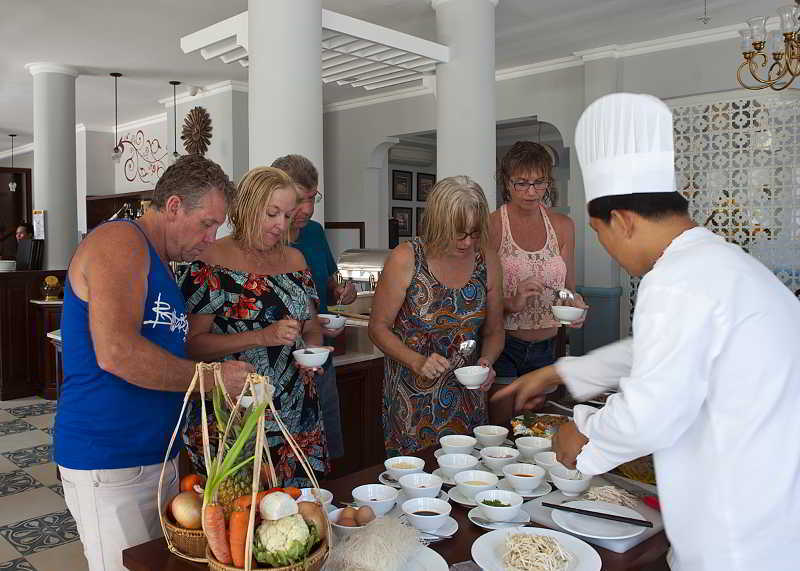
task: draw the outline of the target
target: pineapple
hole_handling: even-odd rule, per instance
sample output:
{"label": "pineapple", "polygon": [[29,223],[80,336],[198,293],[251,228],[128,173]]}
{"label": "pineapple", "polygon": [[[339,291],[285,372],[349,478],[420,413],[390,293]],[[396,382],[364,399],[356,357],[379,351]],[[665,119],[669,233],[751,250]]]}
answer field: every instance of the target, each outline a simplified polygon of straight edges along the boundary
{"label": "pineapple", "polygon": [[[228,477],[221,482],[218,492],[218,500],[223,509],[226,519],[228,519],[233,509],[233,504],[236,499],[241,496],[250,494],[252,489],[253,467],[253,463],[250,462]],[[254,433],[246,442],[241,452],[237,461],[253,456],[255,452],[256,436]],[[231,429],[233,436],[232,441],[237,438],[241,430],[243,422],[241,416],[236,424]]]}
{"label": "pineapple", "polygon": [[[218,491],[218,502],[222,506],[226,519],[230,517],[234,502],[238,497],[250,494],[252,489],[253,463],[249,462],[238,470],[221,481]],[[230,429],[225,447],[226,455],[231,446],[239,437],[244,426],[245,419],[250,416],[251,407],[235,420],[233,425]],[[256,436],[254,431],[248,438],[238,457],[233,459],[232,463],[235,464],[255,454]],[[215,410],[218,420],[217,424],[221,441],[226,427],[230,419],[229,411],[225,410],[222,406],[215,406]]]}

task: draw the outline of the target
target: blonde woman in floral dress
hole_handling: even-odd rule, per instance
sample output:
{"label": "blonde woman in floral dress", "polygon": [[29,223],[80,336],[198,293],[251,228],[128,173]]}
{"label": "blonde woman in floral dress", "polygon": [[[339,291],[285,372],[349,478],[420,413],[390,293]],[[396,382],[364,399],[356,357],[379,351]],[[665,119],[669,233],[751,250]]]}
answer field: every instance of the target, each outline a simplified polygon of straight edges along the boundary
{"label": "blonde woman in floral dress", "polygon": [[[248,172],[240,183],[230,213],[234,233],[213,243],[182,277],[181,286],[190,313],[187,352],[197,360],[239,359],[251,363],[258,373],[267,376],[275,387],[274,402],[282,420],[309,459],[314,470],[321,477],[329,466],[319,403],[314,381],[315,370],[298,368],[291,355],[301,337],[308,346],[322,345],[321,328],[313,309],[317,294],[303,255],[298,250],[285,246],[289,222],[297,203],[296,190],[290,178],[282,170],[261,166]],[[309,482],[281,434],[277,424],[267,411],[267,437],[280,485],[305,487]],[[189,413],[184,439],[196,468],[201,469],[203,463],[199,403],[195,403]]]}
{"label": "blonde woman in floral dress", "polygon": [[[388,258],[374,296],[369,329],[371,339],[386,354],[383,405],[383,422],[386,452],[390,456],[409,454],[436,444],[440,437],[451,434],[469,434],[474,427],[488,423],[486,392],[496,377],[492,368],[503,346],[501,275],[497,256],[487,245],[488,206],[481,187],[466,176],[455,176],[438,181],[428,198],[422,236],[395,248]],[[491,369],[482,391],[467,389],[457,381],[453,372],[454,367],[477,364]],[[464,363],[456,358],[460,343],[474,339],[478,346]]]}

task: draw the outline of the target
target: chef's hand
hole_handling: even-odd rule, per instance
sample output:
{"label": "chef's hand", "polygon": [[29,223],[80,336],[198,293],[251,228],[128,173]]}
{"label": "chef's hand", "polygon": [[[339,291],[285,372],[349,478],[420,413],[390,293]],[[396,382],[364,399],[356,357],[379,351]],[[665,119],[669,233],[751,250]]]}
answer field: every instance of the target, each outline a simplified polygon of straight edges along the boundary
{"label": "chef's hand", "polygon": [[[238,397],[244,387],[246,378],[248,374],[255,371],[253,365],[244,361],[228,360],[221,363],[222,374],[226,391],[234,399]],[[210,387],[206,386],[207,391]]]}
{"label": "chef's hand", "polygon": [[491,364],[489,360],[485,357],[482,357],[477,360],[477,365],[489,368],[489,374],[486,381],[480,386],[480,390],[485,392],[489,390],[493,384],[496,378],[496,373]]}
{"label": "chef's hand", "polygon": [[318,319],[324,330],[325,337],[331,338],[335,338],[342,334],[345,330],[345,326],[335,329],[330,329],[327,325],[330,321],[328,318],[318,317]]}
{"label": "chef's hand", "polygon": [[287,317],[276,322],[261,330],[262,345],[267,347],[271,346],[290,345],[294,344],[296,339],[301,332],[301,322],[291,318]]}
{"label": "chef's hand", "polygon": [[576,469],[576,460],[584,445],[589,442],[588,438],[580,432],[573,421],[560,425],[556,433],[552,439],[552,445],[555,452],[557,461],[571,469]]}
{"label": "chef's hand", "polygon": [[581,295],[577,293],[574,294],[575,298],[574,301],[568,301],[567,303],[571,306],[585,309],[582,316],[577,320],[569,324],[568,327],[575,328],[581,328],[583,325],[587,316],[589,307],[585,302]]}
{"label": "chef's hand", "polygon": [[[314,367],[308,367],[301,364],[295,359],[295,366],[303,373],[320,374],[320,375],[324,373],[324,367],[320,366]],[[306,347],[310,349],[313,348],[326,349],[331,352],[335,349],[331,346],[320,346],[306,345]]]}
{"label": "chef's hand", "polygon": [[412,368],[413,372],[418,375],[430,379],[435,379],[447,371],[450,366],[449,361],[444,357],[438,353],[434,353],[427,358],[423,355],[418,355],[417,361]]}
{"label": "chef's hand", "polygon": [[517,379],[511,384],[496,392],[492,397],[491,401],[502,401],[513,397],[514,403],[514,412],[525,409],[532,409],[541,405],[546,399],[546,391],[563,382],[553,366],[548,366],[526,374]]}
{"label": "chef's hand", "polygon": [[544,283],[540,280],[534,277],[530,277],[518,283],[516,294],[511,298],[510,309],[515,313],[523,310],[526,305],[529,298],[541,294],[545,288]]}
{"label": "chef's hand", "polygon": [[354,302],[357,297],[357,293],[354,284],[348,280],[341,285],[337,285],[334,291],[338,305],[348,305]]}

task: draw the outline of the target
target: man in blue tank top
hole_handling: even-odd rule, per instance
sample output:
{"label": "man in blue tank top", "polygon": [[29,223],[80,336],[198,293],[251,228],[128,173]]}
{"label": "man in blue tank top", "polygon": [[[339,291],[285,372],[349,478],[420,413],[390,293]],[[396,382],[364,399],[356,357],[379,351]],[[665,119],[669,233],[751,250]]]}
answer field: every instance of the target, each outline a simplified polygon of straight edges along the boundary
{"label": "man in blue tank top", "polygon": [[[318,313],[327,313],[329,299],[335,303],[344,305],[352,303],[356,298],[356,292],[351,282],[341,287],[334,277],[338,269],[333,257],[322,226],[311,218],[314,213],[316,203],[323,198],[318,189],[318,171],[311,161],[304,156],[292,154],[276,159],[271,166],[284,170],[295,182],[298,192],[298,205],[292,220],[291,245],[302,252],[310,269],[319,297]],[[319,394],[329,455],[332,459],[344,456],[344,445],[341,429],[340,406],[333,360],[330,356],[325,365],[323,374],[316,377],[317,390]],[[337,330],[325,328],[324,335],[329,338],[337,337],[345,331],[343,327]],[[328,321],[324,318],[319,318],[324,328]]]}
{"label": "man in blue tank top", "polygon": [[[174,260],[191,261],[214,239],[218,226],[224,221],[227,204],[236,190],[218,164],[197,155],[183,157],[165,171],[157,183],[149,210],[138,221],[121,220],[99,226],[82,241],[70,262],[61,323],[64,377],[54,427],[54,456],[60,470],[67,505],[75,520],[91,571],[122,569],[122,549],[161,536],[157,502],[158,481],[172,432],[178,420],[184,394],[194,374],[196,363],[186,358],[184,347],[188,328],[184,301],[167,262]],[[222,364],[227,389],[238,395],[251,365],[231,360]],[[177,446],[165,470],[163,500],[171,499],[178,491]]]}

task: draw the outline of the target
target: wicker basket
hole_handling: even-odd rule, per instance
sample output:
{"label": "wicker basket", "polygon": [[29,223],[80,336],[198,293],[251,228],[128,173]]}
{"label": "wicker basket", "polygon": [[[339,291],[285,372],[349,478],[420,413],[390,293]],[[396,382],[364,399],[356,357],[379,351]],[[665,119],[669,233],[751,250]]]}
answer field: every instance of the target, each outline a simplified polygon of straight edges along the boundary
{"label": "wicker basket", "polygon": [[[281,567],[253,567],[251,571],[320,571],[327,558],[329,548],[326,538],[312,551],[306,559],[293,565]],[[213,571],[237,571],[240,569],[232,565],[227,565],[217,561],[208,547],[205,554],[209,567]]]}
{"label": "wicker basket", "polygon": [[177,550],[182,554],[190,557],[203,559],[205,558],[207,543],[206,537],[202,529],[191,530],[178,527],[172,522],[165,512],[163,516],[166,532],[170,541]]}

